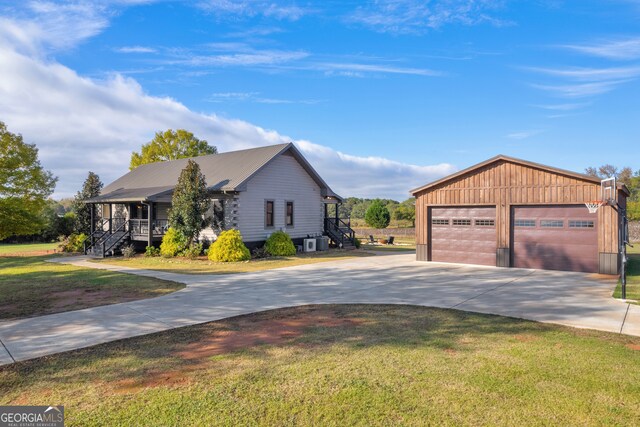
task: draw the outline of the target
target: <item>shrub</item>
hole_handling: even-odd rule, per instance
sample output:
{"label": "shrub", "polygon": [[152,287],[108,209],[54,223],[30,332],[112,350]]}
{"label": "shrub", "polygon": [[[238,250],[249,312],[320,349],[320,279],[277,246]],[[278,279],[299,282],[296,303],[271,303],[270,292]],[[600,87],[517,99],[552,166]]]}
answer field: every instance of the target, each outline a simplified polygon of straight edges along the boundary
{"label": "shrub", "polygon": [[359,249],[361,246],[361,240],[359,238],[355,238],[354,241],[354,245],[356,249]]}
{"label": "shrub", "polygon": [[163,237],[162,242],[160,248],[160,254],[164,257],[174,257],[180,253],[186,248],[187,244],[187,240],[183,234],[175,229],[170,227],[167,231]]}
{"label": "shrub", "polygon": [[126,258],[131,258],[135,256],[136,254],[135,246],[132,244],[128,245],[126,245],[122,247],[122,255]]}
{"label": "shrub", "polygon": [[203,245],[202,243],[198,243],[186,248],[182,253],[181,255],[189,258],[194,259],[201,255],[203,251]]}
{"label": "shrub", "polygon": [[253,249],[251,252],[251,257],[254,259],[260,259],[269,257],[269,253],[266,251],[265,247],[260,247]]}
{"label": "shrub", "polygon": [[160,249],[155,247],[156,246],[146,246],[145,251],[145,257],[155,257],[160,256]]}
{"label": "shrub", "polygon": [[249,260],[250,258],[250,253],[248,249],[243,243],[241,233],[237,230],[228,230],[222,232],[218,237],[218,239],[213,243],[209,249],[208,256],[209,259],[216,262],[233,262]]}
{"label": "shrub", "polygon": [[62,240],[59,246],[59,249],[64,252],[74,253],[83,252],[84,250],[84,242],[88,238],[86,234],[82,233],[79,234],[73,233]]}
{"label": "shrub", "polygon": [[276,231],[270,235],[265,244],[265,249],[267,253],[273,256],[291,256],[296,254],[296,249],[289,235],[282,231]]}
{"label": "shrub", "polygon": [[366,212],[365,217],[365,221],[368,226],[378,229],[383,229],[387,227],[390,222],[390,214],[387,208],[380,199],[375,199],[369,207]]}

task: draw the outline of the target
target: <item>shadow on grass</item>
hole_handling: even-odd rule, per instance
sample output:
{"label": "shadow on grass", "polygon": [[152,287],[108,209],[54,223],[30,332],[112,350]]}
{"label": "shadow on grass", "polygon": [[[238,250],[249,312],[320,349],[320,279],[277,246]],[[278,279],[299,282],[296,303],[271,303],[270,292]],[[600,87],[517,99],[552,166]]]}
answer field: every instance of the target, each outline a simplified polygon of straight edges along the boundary
{"label": "shadow on grass", "polygon": [[44,377],[57,384],[91,382],[115,384],[125,384],[132,392],[137,387],[152,387],[177,374],[184,376],[206,369],[218,358],[236,354],[269,361],[272,346],[283,346],[304,349],[312,348],[314,354],[331,352],[333,346],[344,346],[353,350],[381,346],[389,346],[408,349],[430,347],[445,352],[458,353],[467,351],[466,339],[490,344],[492,338],[526,336],[564,328],[534,322],[499,316],[470,313],[454,310],[401,305],[315,305],[266,311],[199,325],[180,328],[18,363],[0,368],[0,394],[8,393],[14,387],[36,386]]}

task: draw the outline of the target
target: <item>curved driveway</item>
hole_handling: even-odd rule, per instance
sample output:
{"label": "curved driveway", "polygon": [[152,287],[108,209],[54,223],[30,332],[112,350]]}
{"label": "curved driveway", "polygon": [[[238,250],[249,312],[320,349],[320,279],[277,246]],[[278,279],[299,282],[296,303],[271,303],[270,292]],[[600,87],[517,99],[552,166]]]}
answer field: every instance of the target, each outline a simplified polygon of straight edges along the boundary
{"label": "curved driveway", "polygon": [[85,267],[107,269],[185,283],[188,287],[169,295],[156,298],[0,323],[0,365],[182,326],[190,325],[258,311],[299,305],[336,303],[407,304],[448,308],[510,316],[583,328],[588,328],[640,336],[640,307],[610,298],[615,282],[599,280],[587,274],[577,273],[416,262],[414,253],[356,258],[340,261],[298,266],[253,273],[229,275],[190,275],[141,270],[91,263],[82,258],[60,258],[55,260]]}

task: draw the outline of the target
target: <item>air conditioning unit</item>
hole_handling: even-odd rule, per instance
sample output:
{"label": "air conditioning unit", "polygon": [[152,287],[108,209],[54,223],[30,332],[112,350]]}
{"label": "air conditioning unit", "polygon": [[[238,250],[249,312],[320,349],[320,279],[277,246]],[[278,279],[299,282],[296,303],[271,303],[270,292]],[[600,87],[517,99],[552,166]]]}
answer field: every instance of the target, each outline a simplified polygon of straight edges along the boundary
{"label": "air conditioning unit", "polygon": [[315,252],[316,250],[316,239],[314,238],[310,238],[308,239],[304,239],[304,252]]}

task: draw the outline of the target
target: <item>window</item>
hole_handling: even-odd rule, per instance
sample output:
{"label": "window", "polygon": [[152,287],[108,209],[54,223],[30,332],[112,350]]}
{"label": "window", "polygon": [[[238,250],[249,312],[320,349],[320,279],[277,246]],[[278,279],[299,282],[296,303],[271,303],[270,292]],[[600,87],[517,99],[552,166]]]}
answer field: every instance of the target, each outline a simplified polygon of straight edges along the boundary
{"label": "window", "polygon": [[449,220],[447,219],[432,219],[432,225],[449,225]]}
{"label": "window", "polygon": [[517,227],[535,227],[535,220],[523,219],[516,219],[518,220],[514,220],[514,226]]}
{"label": "window", "polygon": [[478,226],[495,226],[495,220],[491,219],[476,219],[475,221],[475,225]]}
{"label": "window", "polygon": [[456,226],[470,226],[471,224],[471,220],[469,219],[453,219],[453,225]]}
{"label": "window", "polygon": [[594,228],[595,224],[594,225],[594,221],[586,220],[570,220],[569,223],[569,228]]}
{"label": "window", "polygon": [[294,224],[294,203],[291,201],[287,202],[286,201],[285,221],[285,225],[291,228]]}
{"label": "window", "polygon": [[274,225],[274,201],[265,201],[265,227],[273,227]]}
{"label": "window", "polygon": [[558,228],[562,228],[564,225],[564,221],[562,220],[541,220],[540,222],[540,226],[543,227]]}

